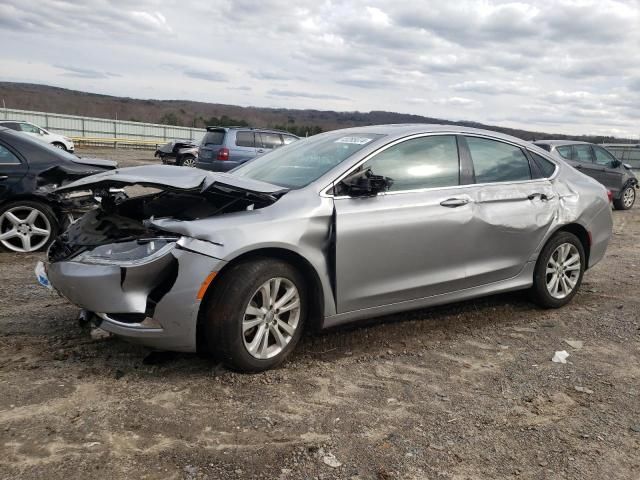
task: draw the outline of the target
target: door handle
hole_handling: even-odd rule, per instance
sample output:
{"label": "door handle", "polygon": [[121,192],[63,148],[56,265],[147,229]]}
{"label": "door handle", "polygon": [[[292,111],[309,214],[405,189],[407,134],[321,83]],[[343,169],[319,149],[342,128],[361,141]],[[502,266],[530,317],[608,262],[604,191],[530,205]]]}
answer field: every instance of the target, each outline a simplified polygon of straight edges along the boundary
{"label": "door handle", "polygon": [[9,178],[7,175],[0,175],[0,181],[3,180],[5,180]]}
{"label": "door handle", "polygon": [[539,200],[547,201],[551,198],[546,195],[547,194],[539,193],[533,193],[527,196],[528,199],[531,200],[536,199],[534,198],[538,197],[541,199]]}
{"label": "door handle", "polygon": [[469,203],[469,199],[457,198],[451,198],[440,202],[440,205],[445,207],[452,208],[463,206]]}

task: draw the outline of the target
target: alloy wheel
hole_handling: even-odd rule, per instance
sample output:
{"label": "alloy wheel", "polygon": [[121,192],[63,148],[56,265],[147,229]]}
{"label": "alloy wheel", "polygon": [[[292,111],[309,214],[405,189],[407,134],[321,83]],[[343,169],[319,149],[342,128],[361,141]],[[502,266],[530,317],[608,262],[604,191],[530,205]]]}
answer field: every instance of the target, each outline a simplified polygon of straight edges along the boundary
{"label": "alloy wheel", "polygon": [[623,192],[623,196],[622,200],[624,207],[628,209],[632,207],[635,200],[635,192],[634,187],[629,187]]}
{"label": "alloy wheel", "polygon": [[300,320],[300,295],[297,288],[290,280],[278,276],[263,283],[252,296],[245,310],[242,325],[242,333],[244,345],[250,355],[258,359],[266,359],[271,358],[281,353],[294,336]]}
{"label": "alloy wheel", "polygon": [[8,249],[17,252],[33,252],[44,246],[48,241],[52,232],[52,228],[48,219],[44,213],[36,208],[24,206],[18,206],[7,210],[0,217],[0,243]]}
{"label": "alloy wheel", "polygon": [[581,267],[581,261],[580,254],[576,246],[570,243],[563,243],[556,248],[549,258],[546,268],[546,284],[549,294],[556,299],[563,299],[572,293],[576,286],[580,277]]}
{"label": "alloy wheel", "polygon": [[196,162],[195,158],[193,158],[189,157],[182,162],[182,166],[189,167],[193,168],[196,167]]}

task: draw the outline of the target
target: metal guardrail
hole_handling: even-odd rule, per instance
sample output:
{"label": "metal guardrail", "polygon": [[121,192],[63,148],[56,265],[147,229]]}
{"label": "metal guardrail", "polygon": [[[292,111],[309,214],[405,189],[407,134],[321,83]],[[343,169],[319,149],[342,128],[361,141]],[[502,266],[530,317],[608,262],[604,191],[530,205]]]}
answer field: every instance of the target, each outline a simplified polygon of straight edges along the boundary
{"label": "metal guardrail", "polygon": [[119,148],[123,147],[137,149],[156,149],[165,143],[164,141],[135,139],[125,138],[113,138],[91,137],[80,137],[72,136],[71,138],[76,146],[106,147],[115,148]]}
{"label": "metal guardrail", "polygon": [[640,144],[601,144],[621,161],[630,165],[634,171],[640,171]]}
{"label": "metal guardrail", "polygon": [[151,148],[175,139],[193,140],[198,141],[206,133],[205,129],[176,126],[91,117],[87,117],[16,109],[0,108],[0,119],[6,120],[27,121],[35,124],[52,132],[61,134],[71,138],[80,145],[105,146],[117,147],[121,144],[136,148]]}

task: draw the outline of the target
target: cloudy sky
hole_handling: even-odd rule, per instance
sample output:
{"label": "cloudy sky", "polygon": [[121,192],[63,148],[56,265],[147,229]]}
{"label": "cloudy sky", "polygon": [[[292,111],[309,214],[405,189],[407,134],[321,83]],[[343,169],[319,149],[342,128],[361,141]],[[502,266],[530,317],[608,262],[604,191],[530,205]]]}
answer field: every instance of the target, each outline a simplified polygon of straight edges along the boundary
{"label": "cloudy sky", "polygon": [[351,111],[387,110],[557,132],[611,134],[636,137],[640,136],[640,0],[524,0],[517,2],[494,0],[313,1],[255,0],[112,0],[1,0],[0,5],[0,80],[40,83],[87,91],[140,98],[183,99],[242,105]]}

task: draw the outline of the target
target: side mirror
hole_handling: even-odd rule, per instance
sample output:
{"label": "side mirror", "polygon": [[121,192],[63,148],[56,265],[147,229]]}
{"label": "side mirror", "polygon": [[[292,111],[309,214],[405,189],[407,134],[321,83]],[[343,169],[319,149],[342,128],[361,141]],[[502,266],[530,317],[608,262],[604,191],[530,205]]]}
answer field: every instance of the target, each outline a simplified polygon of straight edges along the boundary
{"label": "side mirror", "polygon": [[381,192],[387,191],[393,183],[393,180],[387,177],[373,174],[373,173],[369,167],[365,170],[359,171],[346,178],[342,181],[340,186],[342,191],[348,195],[354,197],[374,196]]}

